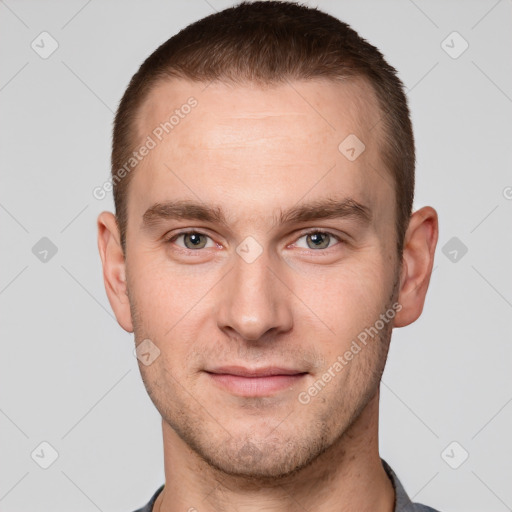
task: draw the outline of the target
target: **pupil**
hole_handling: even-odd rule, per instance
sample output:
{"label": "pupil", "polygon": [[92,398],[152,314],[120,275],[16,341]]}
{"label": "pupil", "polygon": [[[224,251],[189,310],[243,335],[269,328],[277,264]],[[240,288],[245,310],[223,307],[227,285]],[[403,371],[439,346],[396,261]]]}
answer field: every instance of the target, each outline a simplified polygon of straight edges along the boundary
{"label": "pupil", "polygon": [[204,246],[204,241],[201,240],[202,234],[198,233],[187,233],[184,238],[184,242],[186,247],[190,249],[195,248],[203,248]]}
{"label": "pupil", "polygon": [[325,233],[316,233],[309,235],[312,242],[315,247],[322,247],[326,246],[326,240],[328,240],[328,235]]}

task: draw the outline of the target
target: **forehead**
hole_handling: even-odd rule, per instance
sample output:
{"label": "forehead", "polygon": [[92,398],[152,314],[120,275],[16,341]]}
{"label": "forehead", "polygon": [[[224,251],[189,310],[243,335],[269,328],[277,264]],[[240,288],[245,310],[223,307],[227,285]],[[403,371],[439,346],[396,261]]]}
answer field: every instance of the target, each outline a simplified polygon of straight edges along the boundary
{"label": "forehead", "polygon": [[[140,139],[153,129],[169,119],[185,106],[190,97],[194,97],[199,108],[194,108],[192,119],[196,122],[180,123],[173,128],[174,134],[179,133],[184,138],[195,138],[199,135],[198,128],[209,131],[208,135],[210,143],[223,142],[222,138],[215,138],[216,133],[221,137],[227,134],[221,128],[245,128],[249,125],[265,125],[265,129],[282,128],[282,123],[288,123],[286,132],[294,132],[294,121],[307,121],[311,131],[330,133],[338,137],[349,127],[361,135],[366,131],[371,131],[380,118],[380,111],[374,90],[362,77],[336,81],[323,79],[292,81],[271,85],[259,85],[253,82],[238,85],[222,82],[203,83],[179,79],[161,81],[155,85],[139,110],[137,118],[137,132]],[[236,133],[231,130],[232,141]]]}
{"label": "forehead", "polygon": [[[235,85],[217,82],[208,84],[175,79],[158,83],[139,111],[137,133],[141,143],[150,136],[156,145],[137,167],[129,193],[141,208],[157,201],[163,201],[177,197],[206,200],[231,199],[240,201],[235,206],[254,204],[260,199],[259,208],[268,208],[280,200],[294,202],[307,194],[311,200],[336,191],[341,195],[348,195],[358,200],[376,203],[390,202],[390,180],[380,157],[380,112],[374,91],[366,81],[359,79],[342,82],[326,80],[298,81],[269,86],[253,84]],[[183,107],[194,103],[194,108]]]}

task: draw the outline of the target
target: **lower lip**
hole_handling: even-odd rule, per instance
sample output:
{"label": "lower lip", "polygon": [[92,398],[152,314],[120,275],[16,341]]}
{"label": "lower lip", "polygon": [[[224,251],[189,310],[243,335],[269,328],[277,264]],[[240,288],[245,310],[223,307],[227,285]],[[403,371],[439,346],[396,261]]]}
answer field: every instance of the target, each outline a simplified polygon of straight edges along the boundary
{"label": "lower lip", "polygon": [[307,374],[305,373],[290,375],[279,375],[256,377],[246,377],[229,374],[216,374],[207,372],[214,382],[224,389],[235,395],[248,397],[267,396],[273,393],[295,386]]}

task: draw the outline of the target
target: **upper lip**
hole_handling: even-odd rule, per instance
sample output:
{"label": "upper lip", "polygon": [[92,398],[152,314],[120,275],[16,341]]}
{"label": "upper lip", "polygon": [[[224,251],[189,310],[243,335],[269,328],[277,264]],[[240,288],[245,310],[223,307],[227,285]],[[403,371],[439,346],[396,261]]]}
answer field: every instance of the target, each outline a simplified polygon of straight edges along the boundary
{"label": "upper lip", "polygon": [[293,375],[307,373],[301,370],[272,366],[256,368],[248,368],[240,366],[224,366],[222,367],[217,367],[212,369],[206,370],[208,373],[223,374],[227,374],[245,377],[260,377],[282,375]]}

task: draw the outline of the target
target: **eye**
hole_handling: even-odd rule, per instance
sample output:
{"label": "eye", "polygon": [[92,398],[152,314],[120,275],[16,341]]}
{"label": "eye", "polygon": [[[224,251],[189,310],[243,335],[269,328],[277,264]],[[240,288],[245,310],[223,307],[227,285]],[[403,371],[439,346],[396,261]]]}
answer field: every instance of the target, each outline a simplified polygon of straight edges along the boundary
{"label": "eye", "polygon": [[[195,231],[190,231],[186,232],[183,232],[173,236],[167,241],[170,243],[176,242],[178,240],[183,239],[183,245],[178,243],[176,244],[180,247],[191,250],[203,249],[205,248],[214,247],[215,245],[211,238],[203,233]],[[210,239],[210,245],[207,245]]]}
{"label": "eye", "polygon": [[[340,238],[328,232],[318,231],[312,231],[301,236],[298,240],[295,245],[302,248],[318,250],[319,249],[326,249],[331,247],[336,244],[330,242],[339,242]],[[305,239],[306,246],[300,244],[300,240]]]}

